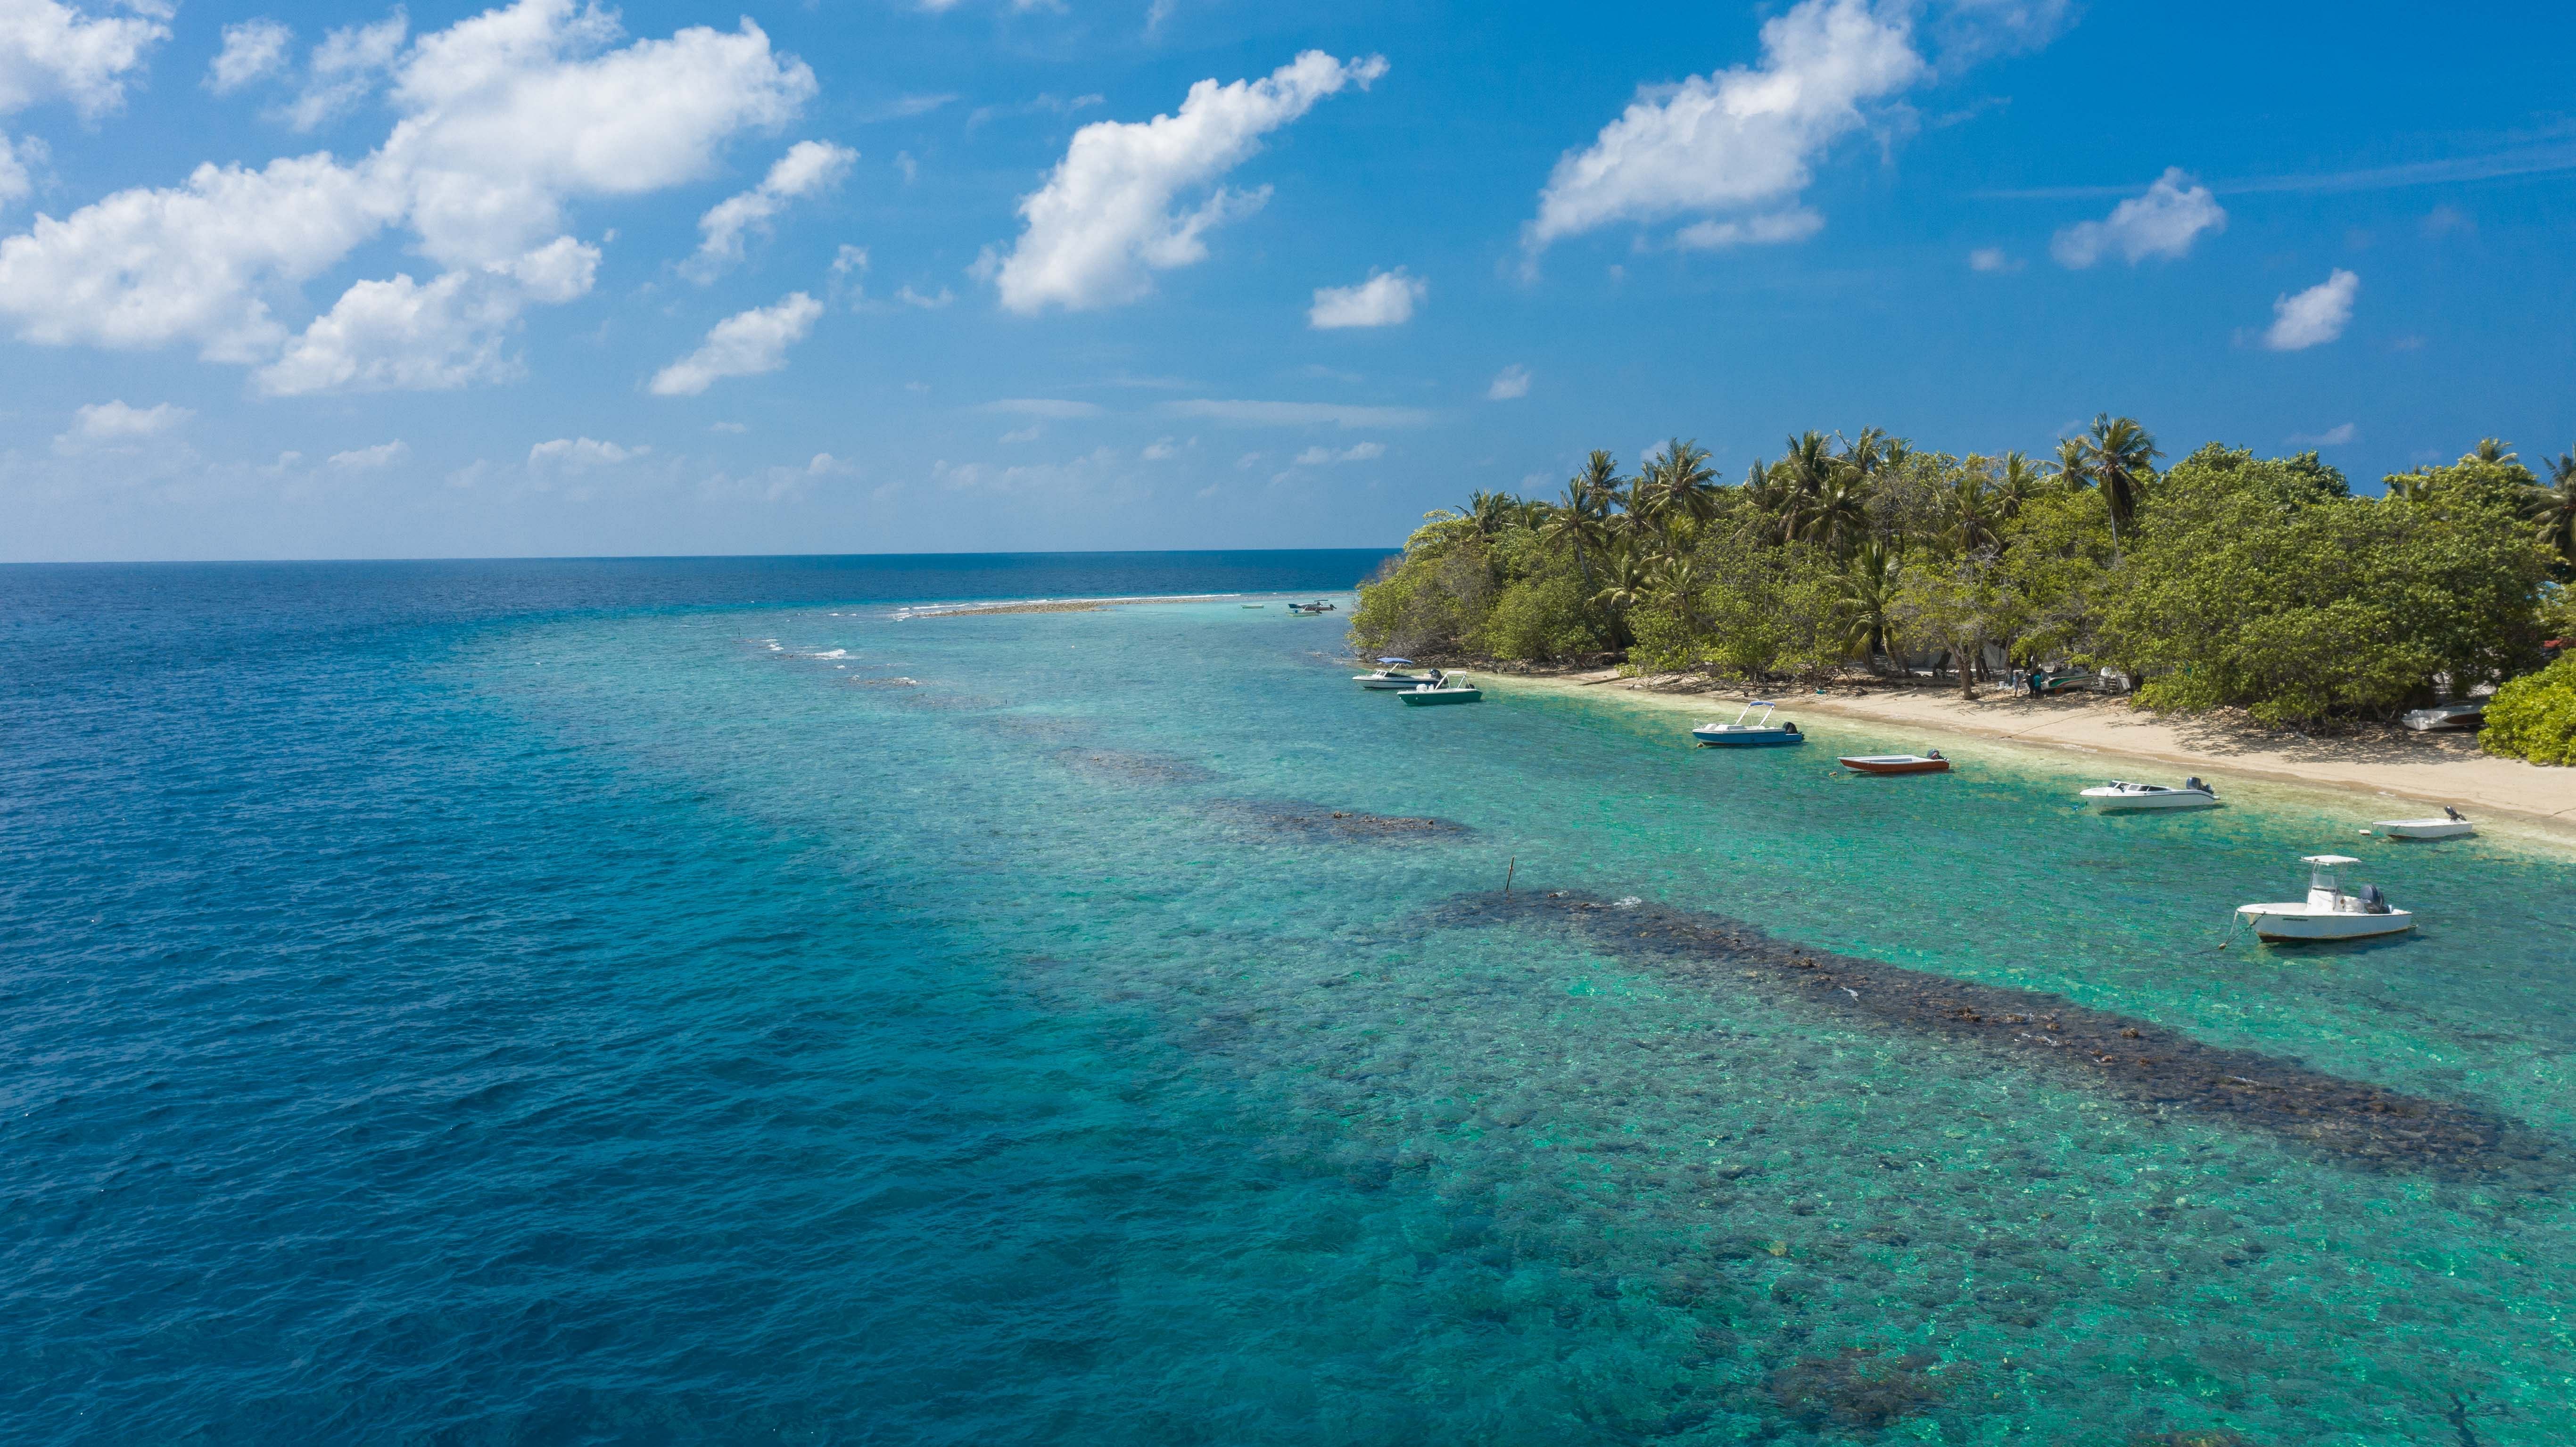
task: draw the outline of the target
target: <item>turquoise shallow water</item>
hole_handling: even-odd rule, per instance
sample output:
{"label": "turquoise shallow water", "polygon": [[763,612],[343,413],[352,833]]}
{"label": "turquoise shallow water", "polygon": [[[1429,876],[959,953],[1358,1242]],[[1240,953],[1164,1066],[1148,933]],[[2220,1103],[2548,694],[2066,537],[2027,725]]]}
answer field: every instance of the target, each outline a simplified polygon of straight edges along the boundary
{"label": "turquoise shallow water", "polygon": [[[1849,780],[1830,753],[1917,743],[1814,717],[1806,750],[1689,750],[1669,720],[1598,700],[1502,695],[1475,709],[1416,710],[1351,688],[1336,621],[1219,604],[899,621],[892,604],[961,597],[1323,586],[1366,570],[1348,558],[1099,564],[1077,578],[996,561],[862,575],[678,565],[364,574],[13,571],[0,993],[11,1057],[0,1418],[11,1441],[938,1442],[2104,1442],[2230,1428],[2255,1444],[2460,1442],[2556,1443],[2576,1407],[2576,1230],[2557,1153],[2487,1172],[2358,1169],[2242,1123],[2140,1105],[2020,1060],[1453,906],[1514,886],[1700,912],[1790,943],[2066,1000],[2573,1139],[2566,861],[2513,841],[2367,849],[2371,877],[2426,918],[2417,939],[2324,951],[2212,950],[2232,904],[2296,886],[2295,856],[2352,838],[2352,801],[2277,789],[2195,818],[2096,819],[2068,801],[2089,773],[1965,745],[1944,779]],[[1445,820],[1437,831],[1357,829],[1334,812]]]}

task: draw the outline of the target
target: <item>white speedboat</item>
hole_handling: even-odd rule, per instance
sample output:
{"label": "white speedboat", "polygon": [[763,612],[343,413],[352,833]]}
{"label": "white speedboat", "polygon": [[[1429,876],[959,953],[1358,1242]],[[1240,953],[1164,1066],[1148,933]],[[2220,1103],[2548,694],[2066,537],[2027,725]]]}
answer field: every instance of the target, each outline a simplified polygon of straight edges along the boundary
{"label": "white speedboat", "polygon": [[2104,785],[2081,791],[2081,796],[2100,812],[2193,809],[2219,806],[2213,787],[2193,776],[2180,788],[2113,780]]}
{"label": "white speedboat", "polygon": [[[1734,722],[1709,722],[1696,725],[1692,731],[1696,743],[1705,746],[1728,747],[1793,746],[1805,743],[1805,737],[1793,721],[1775,725],[1770,721],[1777,704],[1757,699],[1748,703]],[[1761,718],[1749,724],[1745,721],[1757,707],[1763,711]]]}
{"label": "white speedboat", "polygon": [[2445,806],[2444,817],[2407,820],[2376,821],[2372,827],[2383,836],[2408,839],[2438,839],[2475,835],[2475,826],[2454,808]]}
{"label": "white speedboat", "polygon": [[2302,858],[2313,870],[2306,901],[2246,904],[2238,907],[2237,915],[2250,921],[2258,937],[2274,940],[2307,941],[2355,939],[2402,932],[2414,927],[2412,912],[2390,906],[2375,886],[2364,886],[2358,894],[2345,892],[2339,885],[2337,870],[2360,861],[2348,856],[2321,855]]}
{"label": "white speedboat", "polygon": [[2403,726],[2414,731],[2429,731],[2453,729],[2477,729],[2482,727],[2485,704],[2481,702],[2461,702],[2446,705],[2410,710],[2400,715]]}
{"label": "white speedboat", "polygon": [[1411,659],[1384,657],[1376,660],[1381,667],[1372,672],[1353,676],[1353,681],[1370,690],[1405,690],[1427,685],[1436,685],[1441,677],[1441,670],[1432,668],[1416,671]]}

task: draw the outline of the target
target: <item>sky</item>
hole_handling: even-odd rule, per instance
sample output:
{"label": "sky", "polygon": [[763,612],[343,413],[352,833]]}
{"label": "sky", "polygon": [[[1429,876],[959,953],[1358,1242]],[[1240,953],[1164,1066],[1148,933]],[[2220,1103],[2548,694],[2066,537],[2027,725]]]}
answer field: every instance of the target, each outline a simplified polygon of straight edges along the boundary
{"label": "sky", "polygon": [[1593,447],[1628,465],[1668,437],[1698,441],[1731,480],[1797,430],[1878,427],[1942,452],[2039,454],[2101,411],[2138,417],[2172,457],[2214,439],[2272,454],[2314,447],[2361,485],[2500,435],[2534,461],[2576,447],[2575,13],[2562,7],[1889,0],[1611,7],[1381,0],[768,0],[322,6],[209,0],[0,0],[0,561],[1395,546],[1428,510],[1491,488],[1552,497]]}

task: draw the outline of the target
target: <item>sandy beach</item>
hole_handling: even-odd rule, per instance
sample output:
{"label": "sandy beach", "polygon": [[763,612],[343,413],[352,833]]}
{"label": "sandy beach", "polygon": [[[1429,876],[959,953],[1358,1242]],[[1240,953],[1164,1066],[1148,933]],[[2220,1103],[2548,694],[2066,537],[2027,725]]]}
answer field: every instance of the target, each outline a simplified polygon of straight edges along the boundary
{"label": "sandy beach", "polygon": [[1009,614],[1063,613],[1097,611],[1113,607],[1149,604],[1228,602],[1234,595],[1191,595],[1053,600],[1033,600],[924,605],[897,610],[896,617],[905,620],[940,617]]}
{"label": "sandy beach", "polygon": [[[1905,726],[1922,731],[1921,746],[1939,746],[1947,735],[1971,735],[2045,748],[2122,757],[2221,779],[2233,776],[2345,789],[2513,817],[2546,826],[2544,833],[2576,846],[2576,769],[2549,768],[2483,754],[2469,734],[2426,734],[2394,739],[2340,739],[2266,736],[2214,723],[2159,718],[2113,698],[2086,696],[2033,699],[1994,692],[1972,703],[1951,692],[1918,691],[1775,694],[1793,710]],[[1685,692],[1607,673],[1553,678],[1480,674],[1506,690],[1546,690],[1612,697],[1679,714],[1730,716],[1751,695],[1741,691]]]}

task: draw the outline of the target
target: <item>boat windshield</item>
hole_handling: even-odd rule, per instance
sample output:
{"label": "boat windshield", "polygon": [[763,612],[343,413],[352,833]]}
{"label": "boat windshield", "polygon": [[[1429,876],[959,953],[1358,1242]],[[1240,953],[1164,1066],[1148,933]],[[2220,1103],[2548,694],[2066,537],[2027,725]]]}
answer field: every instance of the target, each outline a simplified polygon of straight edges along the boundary
{"label": "boat windshield", "polygon": [[1763,718],[1748,727],[1761,728],[1767,725],[1772,711],[1776,708],[1776,704],[1758,699],[1748,703],[1730,727],[1741,728],[1747,727],[1745,720],[1756,708],[1764,710]]}

